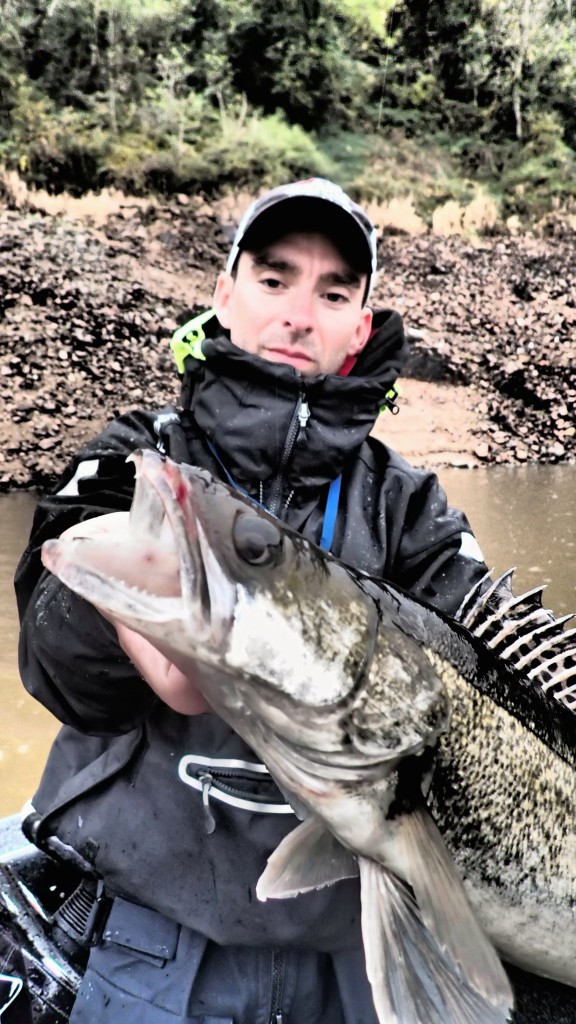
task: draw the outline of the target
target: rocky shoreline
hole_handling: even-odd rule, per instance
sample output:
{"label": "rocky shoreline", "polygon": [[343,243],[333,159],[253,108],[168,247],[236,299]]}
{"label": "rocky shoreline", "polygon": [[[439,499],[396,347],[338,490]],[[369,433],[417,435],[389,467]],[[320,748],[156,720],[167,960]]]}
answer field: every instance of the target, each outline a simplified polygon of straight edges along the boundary
{"label": "rocky shoreline", "polygon": [[[0,207],[0,405],[4,442],[0,455],[0,490],[51,486],[72,453],[116,414],[138,405],[153,406],[177,400],[178,382],[168,342],[175,327],[209,304],[214,280],[224,261],[232,230],[212,208],[183,196],[167,206],[126,197],[104,213],[95,208],[79,217]],[[505,237],[472,241],[460,237],[386,236],[381,240],[381,272],[373,303],[398,308],[415,337],[406,378],[401,381],[400,417],[382,416],[376,431],[418,464],[457,465],[576,461],[576,266],[574,238]]]}

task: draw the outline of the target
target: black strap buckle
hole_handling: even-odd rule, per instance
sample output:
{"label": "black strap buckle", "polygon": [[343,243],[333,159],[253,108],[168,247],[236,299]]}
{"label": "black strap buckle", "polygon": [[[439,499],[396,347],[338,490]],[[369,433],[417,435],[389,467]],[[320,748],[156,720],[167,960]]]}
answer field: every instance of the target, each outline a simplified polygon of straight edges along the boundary
{"label": "black strap buckle", "polygon": [[85,932],[87,944],[92,947],[98,944],[101,940],[107,920],[114,900],[105,893],[103,882],[99,880],[97,886],[97,892],[95,901],[88,920]]}
{"label": "black strap buckle", "polygon": [[103,882],[99,879],[95,884],[94,879],[84,878],[80,884],[58,910],[54,916],[55,925],[84,949],[97,945],[100,941],[109,915],[113,900],[105,894]]}
{"label": "black strap buckle", "polygon": [[383,404],[380,409],[381,412],[388,410],[394,415],[399,414],[399,407],[396,403],[399,393],[398,389],[394,386],[391,386],[385,396]]}

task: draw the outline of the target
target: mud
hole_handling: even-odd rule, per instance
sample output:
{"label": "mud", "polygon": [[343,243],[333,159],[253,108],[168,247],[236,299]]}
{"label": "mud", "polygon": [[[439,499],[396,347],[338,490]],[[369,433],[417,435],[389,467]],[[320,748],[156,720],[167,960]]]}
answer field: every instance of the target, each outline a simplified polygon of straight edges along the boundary
{"label": "mud", "polygon": [[[214,281],[228,250],[234,225],[224,207],[217,210],[184,195],[169,205],[122,197],[104,208],[54,214],[0,206],[0,412],[4,442],[0,451],[0,489],[50,486],[75,450],[112,417],[137,405],[153,406],[177,400],[179,387],[168,342],[175,327],[210,303]],[[410,363],[400,386],[399,416],[382,415],[375,431],[419,466],[576,461],[576,265],[573,238],[508,237],[477,240],[429,236],[385,236],[380,245],[382,271],[373,296],[374,304],[397,307],[415,335]]]}

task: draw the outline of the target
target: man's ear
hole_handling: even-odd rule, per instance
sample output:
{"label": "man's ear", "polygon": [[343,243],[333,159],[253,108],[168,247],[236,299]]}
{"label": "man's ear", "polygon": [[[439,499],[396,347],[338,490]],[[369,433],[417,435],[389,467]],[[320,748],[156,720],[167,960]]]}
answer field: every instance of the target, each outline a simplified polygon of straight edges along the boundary
{"label": "man's ear", "polygon": [[229,306],[235,279],[228,273],[224,271],[219,274],[214,291],[213,304],[219,323],[226,329],[230,328]]}
{"label": "man's ear", "polygon": [[366,306],[361,310],[360,319],[350,343],[348,351],[348,355],[356,356],[363,350],[371,335],[372,327],[372,310]]}

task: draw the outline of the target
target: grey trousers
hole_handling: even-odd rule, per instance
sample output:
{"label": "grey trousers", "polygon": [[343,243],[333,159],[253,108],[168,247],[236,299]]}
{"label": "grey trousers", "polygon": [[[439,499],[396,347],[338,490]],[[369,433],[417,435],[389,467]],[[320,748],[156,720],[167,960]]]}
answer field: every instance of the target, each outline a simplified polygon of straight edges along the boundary
{"label": "grey trousers", "polygon": [[246,947],[223,947],[149,909],[116,898],[99,944],[93,949],[70,1019],[70,1024],[242,1024],[377,1024],[361,950],[331,955],[305,950],[275,950]]}
{"label": "grey trousers", "polygon": [[[356,950],[331,955],[302,950],[276,950],[235,947],[223,948],[151,910],[117,899],[114,903],[101,941],[92,951],[69,1024],[254,1024],[377,1024],[362,951]],[[576,990],[507,966],[518,1001],[512,1024],[576,1024]]]}

